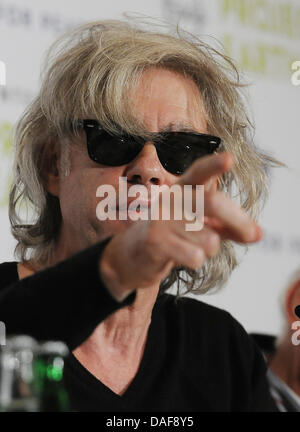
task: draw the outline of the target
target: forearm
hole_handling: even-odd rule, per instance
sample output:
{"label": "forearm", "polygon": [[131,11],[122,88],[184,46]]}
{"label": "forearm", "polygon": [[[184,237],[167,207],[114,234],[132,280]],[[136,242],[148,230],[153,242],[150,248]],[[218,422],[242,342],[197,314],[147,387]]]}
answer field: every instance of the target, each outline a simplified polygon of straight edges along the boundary
{"label": "forearm", "polygon": [[0,294],[0,320],[5,323],[7,334],[28,334],[39,340],[55,339],[65,341],[71,350],[82,343],[92,332],[99,323],[116,310],[134,301],[135,293],[133,293],[119,302],[110,293],[101,277],[99,270],[99,260],[106,245],[110,239],[106,240],[91,247],[54,266],[41,271],[1,289]]}

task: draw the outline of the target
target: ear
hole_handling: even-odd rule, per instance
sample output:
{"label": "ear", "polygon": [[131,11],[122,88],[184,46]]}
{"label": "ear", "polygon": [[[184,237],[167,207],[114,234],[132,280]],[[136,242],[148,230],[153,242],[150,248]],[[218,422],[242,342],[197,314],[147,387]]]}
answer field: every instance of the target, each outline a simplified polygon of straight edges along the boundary
{"label": "ear", "polygon": [[285,310],[288,321],[290,325],[295,321],[299,321],[299,319],[295,313],[295,310],[296,306],[300,305],[300,280],[295,281],[288,290],[285,301]]}
{"label": "ear", "polygon": [[46,189],[50,194],[59,197],[60,169],[60,149],[59,145],[55,142],[50,142],[45,148],[43,153],[41,173],[42,173],[42,180],[44,185]]}

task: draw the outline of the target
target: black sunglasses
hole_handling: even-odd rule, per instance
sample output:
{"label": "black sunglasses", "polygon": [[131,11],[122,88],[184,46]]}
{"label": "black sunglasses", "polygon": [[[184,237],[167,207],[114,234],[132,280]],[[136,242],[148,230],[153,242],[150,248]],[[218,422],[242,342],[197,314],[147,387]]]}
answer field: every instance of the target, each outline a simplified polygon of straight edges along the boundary
{"label": "black sunglasses", "polygon": [[[161,164],[167,171],[175,175],[181,175],[196,159],[214,153],[221,143],[221,138],[214,136],[200,133],[180,132],[162,132],[155,135],[152,141],[156,148],[157,154]],[[85,130],[87,139],[87,146],[89,157],[94,161],[101,164],[111,166],[119,166],[130,163],[141,151],[146,141],[138,137],[124,134],[119,136],[110,134],[95,120],[80,120],[75,123]]]}

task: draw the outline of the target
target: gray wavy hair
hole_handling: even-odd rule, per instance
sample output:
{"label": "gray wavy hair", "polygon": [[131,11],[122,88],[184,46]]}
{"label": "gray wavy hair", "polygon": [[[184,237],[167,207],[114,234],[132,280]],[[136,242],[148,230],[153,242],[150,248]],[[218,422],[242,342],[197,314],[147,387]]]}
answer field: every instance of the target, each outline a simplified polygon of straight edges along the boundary
{"label": "gray wavy hair", "polygon": [[[13,182],[10,194],[9,213],[13,234],[17,241],[16,254],[22,261],[30,260],[42,266],[46,266],[59,234],[61,223],[60,201],[46,190],[43,174],[53,143],[58,142],[63,155],[62,162],[68,174],[68,149],[79,132],[76,127],[75,119],[96,118],[110,133],[118,133],[120,129],[149,139],[150,134],[143,125],[137,122],[130,109],[130,97],[142,74],[147,68],[162,67],[193,79],[201,92],[207,117],[208,133],[222,137],[221,151],[228,150],[234,155],[236,161],[233,171],[222,176],[219,188],[234,198],[255,219],[268,193],[267,168],[278,163],[257,149],[253,143],[253,126],[246,111],[239,74],[231,59],[194,36],[177,28],[173,31],[169,26],[167,32],[153,28],[145,28],[135,22],[112,20],[106,20],[85,24],[63,35],[48,50],[43,71],[41,88],[38,95],[28,107],[15,127],[15,142],[16,150]],[[185,292],[204,293],[213,287],[219,287],[226,282],[237,263],[234,247],[230,241],[224,241],[218,255],[207,261],[205,266],[198,271],[185,268],[175,268],[161,284],[161,292],[177,282],[177,294]],[[29,225],[23,222],[22,210],[24,202],[30,203],[35,216],[34,221]]]}

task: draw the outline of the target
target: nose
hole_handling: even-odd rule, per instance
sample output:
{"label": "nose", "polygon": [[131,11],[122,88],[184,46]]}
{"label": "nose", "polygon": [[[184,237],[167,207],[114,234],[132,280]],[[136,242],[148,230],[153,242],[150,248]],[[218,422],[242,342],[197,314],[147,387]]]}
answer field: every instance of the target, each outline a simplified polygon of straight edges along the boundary
{"label": "nose", "polygon": [[166,181],[166,173],[159,160],[157,154],[156,149],[153,143],[147,142],[144,146],[140,152],[126,167],[124,175],[127,179],[128,183],[137,184],[142,184],[148,187],[152,185],[163,185]]}

